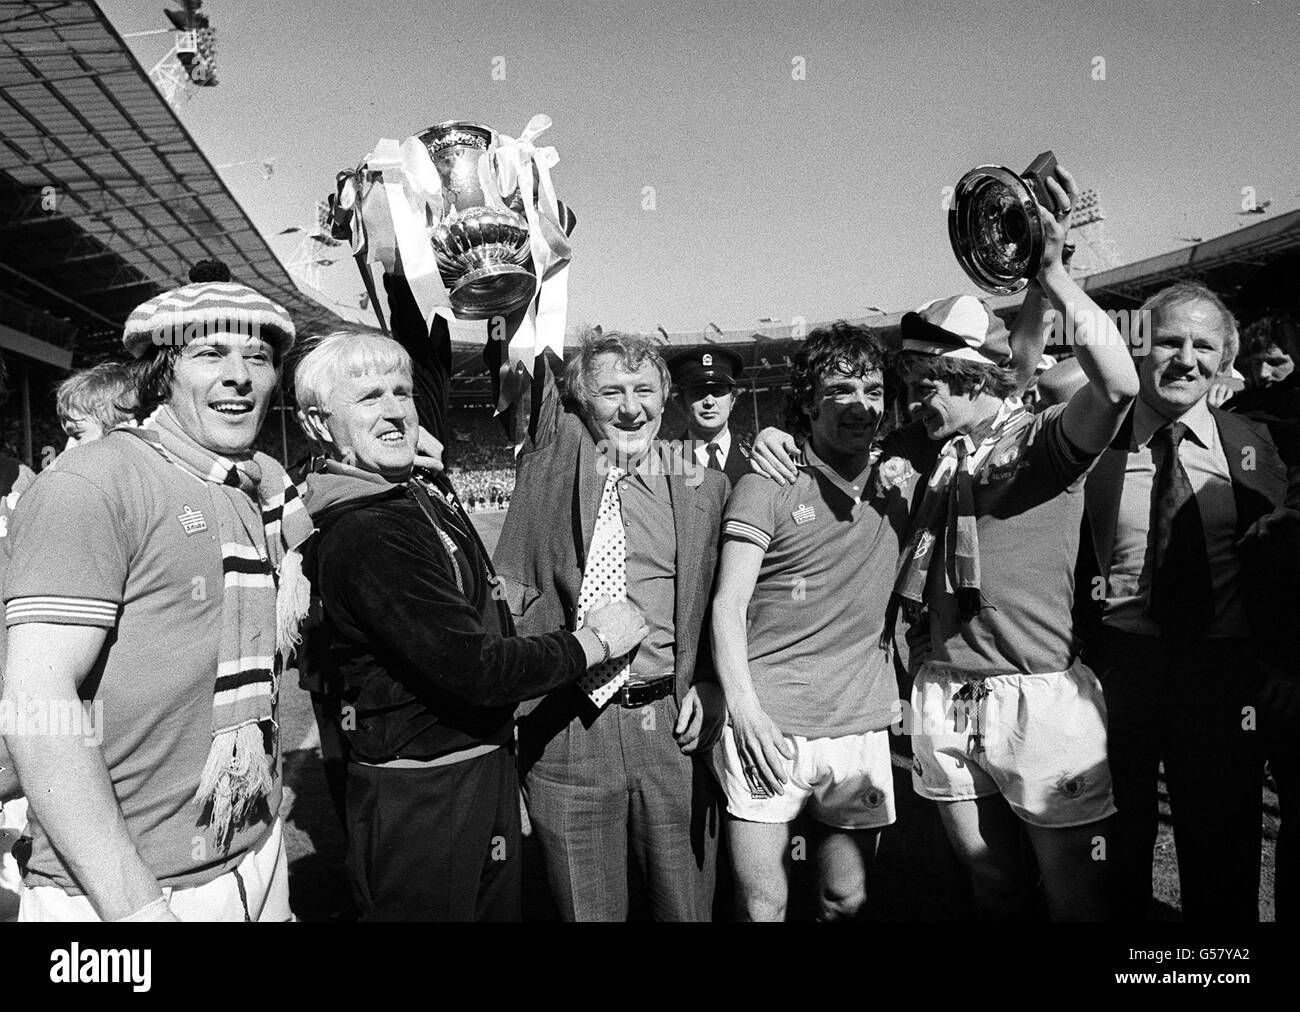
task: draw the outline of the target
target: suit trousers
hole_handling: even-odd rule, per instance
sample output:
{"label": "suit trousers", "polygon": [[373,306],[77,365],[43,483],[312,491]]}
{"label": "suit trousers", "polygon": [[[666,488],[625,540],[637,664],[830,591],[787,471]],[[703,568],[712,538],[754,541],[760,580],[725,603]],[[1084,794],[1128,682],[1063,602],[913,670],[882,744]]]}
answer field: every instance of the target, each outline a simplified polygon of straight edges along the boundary
{"label": "suit trousers", "polygon": [[1159,637],[1129,634],[1106,628],[1087,657],[1103,686],[1108,718],[1109,758],[1117,813],[1108,850],[1114,916],[1121,920],[1146,920],[1152,897],[1153,849],[1158,833],[1158,774],[1163,762],[1178,863],[1183,920],[1197,922],[1249,922],[1258,920],[1264,745],[1256,709],[1261,679],[1247,639],[1202,639],[1176,644]]}
{"label": "suit trousers", "polygon": [[522,859],[518,783],[512,749],[505,747],[450,765],[422,768],[387,768],[348,763],[346,791],[349,873],[361,921],[517,921],[521,919]]}
{"label": "suit trousers", "polygon": [[672,734],[679,712],[672,695],[633,710],[611,703],[593,717],[591,704],[573,688],[554,693],[519,723],[520,758],[529,817],[542,852],[550,887],[562,918],[569,921],[626,921],[629,911],[628,875],[630,866],[644,879],[651,918],[664,921],[706,921],[711,918],[720,820],[719,790],[705,761],[682,755]]}

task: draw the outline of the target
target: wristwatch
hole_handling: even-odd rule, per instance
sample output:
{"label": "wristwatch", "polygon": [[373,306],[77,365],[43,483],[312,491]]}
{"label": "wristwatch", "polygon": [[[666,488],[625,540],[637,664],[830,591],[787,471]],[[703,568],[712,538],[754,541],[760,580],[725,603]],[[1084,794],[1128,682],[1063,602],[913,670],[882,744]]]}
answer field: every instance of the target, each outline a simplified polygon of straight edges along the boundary
{"label": "wristwatch", "polygon": [[588,627],[598,640],[603,648],[603,656],[598,664],[609,660],[611,656],[611,645],[605,636],[598,630],[592,627]]}

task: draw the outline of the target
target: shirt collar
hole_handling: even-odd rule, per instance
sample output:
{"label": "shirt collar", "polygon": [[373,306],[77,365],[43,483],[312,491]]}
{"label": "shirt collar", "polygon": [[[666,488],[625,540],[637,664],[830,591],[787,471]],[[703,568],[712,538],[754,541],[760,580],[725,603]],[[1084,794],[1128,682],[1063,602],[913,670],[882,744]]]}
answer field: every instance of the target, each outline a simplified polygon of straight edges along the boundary
{"label": "shirt collar", "polygon": [[617,465],[608,462],[601,470],[604,480],[608,480],[610,475],[617,471],[619,479],[633,479],[653,494],[660,494],[663,487],[665,463],[662,456],[663,451],[661,445],[656,441],[655,445],[637,461],[629,466]]}
{"label": "shirt collar", "polygon": [[869,460],[861,473],[851,481],[847,481],[832,467],[823,461],[814,451],[811,439],[807,439],[803,448],[806,466],[820,470],[842,493],[855,502],[865,499],[871,467]]}
{"label": "shirt collar", "polygon": [[663,486],[664,478],[663,474],[648,466],[648,460],[643,458],[641,465],[644,470],[635,468],[629,472],[629,476],[644,488],[653,494],[658,494]]}
{"label": "shirt collar", "polygon": [[[1202,397],[1186,412],[1176,420],[1185,424],[1194,438],[1202,447],[1210,448],[1214,437],[1215,425],[1206,397]],[[1133,433],[1135,445],[1140,448],[1146,446],[1156,431],[1170,421],[1138,397],[1134,407]]]}
{"label": "shirt collar", "polygon": [[729,427],[712,440],[696,440],[695,455],[700,463],[707,464],[708,456],[707,448],[710,442],[717,444],[719,457],[724,461],[728,457],[732,440]]}

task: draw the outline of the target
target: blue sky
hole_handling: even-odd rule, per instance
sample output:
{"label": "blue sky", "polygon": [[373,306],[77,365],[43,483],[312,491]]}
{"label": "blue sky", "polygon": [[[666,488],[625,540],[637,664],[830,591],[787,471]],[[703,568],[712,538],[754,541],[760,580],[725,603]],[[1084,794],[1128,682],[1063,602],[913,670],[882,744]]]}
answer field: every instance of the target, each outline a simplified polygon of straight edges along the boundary
{"label": "blue sky", "polygon": [[[662,3],[336,2],[209,0],[204,6],[218,32],[218,87],[199,92],[179,113],[215,164],[275,157],[271,180],[250,165],[222,171],[228,185],[283,258],[295,243],[274,233],[306,222],[339,168],[354,165],[382,137],[403,138],[432,123],[454,118],[481,121],[514,136],[537,111],[555,121],[543,138],[560,152],[555,187],[579,216],[570,289],[570,321],[645,331],[749,327],[761,317],[820,319],[863,315],[870,304],[892,311],[972,287],[951,258],[942,193],[975,164],[994,162],[1020,169],[1046,147],[1101,197],[1108,236],[1125,262],[1177,248],[1180,236],[1213,236],[1260,219],[1237,216],[1247,185],[1277,213],[1300,206],[1300,0],[1091,3]],[[110,19],[123,34],[166,26],[157,0],[101,0]],[[363,286],[349,257],[323,273],[329,297],[353,304]],[[161,35],[129,41],[146,69],[168,49]],[[495,57],[504,57],[505,80],[492,79]],[[1105,60],[1105,80],[1094,80],[1097,56]],[[793,79],[794,59],[803,60],[805,80]]]}

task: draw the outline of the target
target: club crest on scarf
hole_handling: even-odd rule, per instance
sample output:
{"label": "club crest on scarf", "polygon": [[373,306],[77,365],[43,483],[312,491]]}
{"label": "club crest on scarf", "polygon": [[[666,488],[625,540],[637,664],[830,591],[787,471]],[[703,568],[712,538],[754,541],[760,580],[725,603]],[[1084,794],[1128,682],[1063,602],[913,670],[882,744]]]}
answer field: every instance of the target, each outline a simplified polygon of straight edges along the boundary
{"label": "club crest on scarf", "polygon": [[888,495],[892,490],[899,490],[906,493],[909,482],[916,476],[916,471],[905,457],[893,456],[878,463],[876,467],[876,496],[881,497]]}

